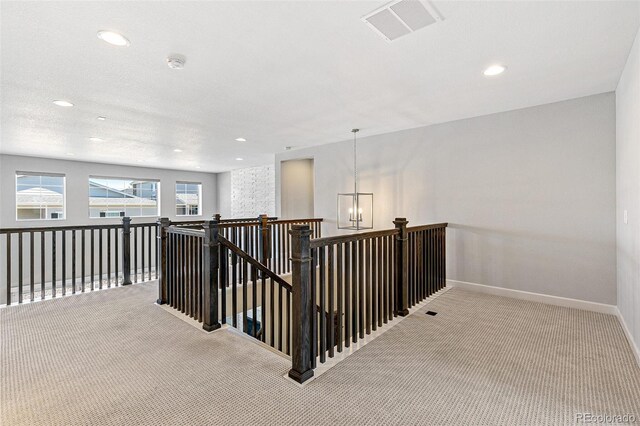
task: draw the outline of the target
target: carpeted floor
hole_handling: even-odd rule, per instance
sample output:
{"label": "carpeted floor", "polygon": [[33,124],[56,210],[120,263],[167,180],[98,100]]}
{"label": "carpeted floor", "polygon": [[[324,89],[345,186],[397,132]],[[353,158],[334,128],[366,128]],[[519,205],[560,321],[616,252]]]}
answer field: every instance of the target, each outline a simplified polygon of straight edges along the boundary
{"label": "carpeted floor", "polygon": [[640,371],[616,317],[452,289],[429,304],[428,309],[439,313],[434,318],[418,311],[303,388],[282,378],[290,366],[287,360],[227,331],[206,334],[154,305],[155,282],[21,306],[0,309],[1,349],[0,424],[4,425],[247,424],[324,424],[545,425],[575,424],[577,413],[617,415],[632,414],[640,420]]}

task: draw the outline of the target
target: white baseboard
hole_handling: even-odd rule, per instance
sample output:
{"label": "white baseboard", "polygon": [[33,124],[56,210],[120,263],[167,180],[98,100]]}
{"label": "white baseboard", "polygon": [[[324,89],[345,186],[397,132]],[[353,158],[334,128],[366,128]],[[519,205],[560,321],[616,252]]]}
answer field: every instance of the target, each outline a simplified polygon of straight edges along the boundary
{"label": "white baseboard", "polygon": [[616,306],[616,315],[622,327],[626,337],[630,345],[635,357],[639,367],[640,367],[640,350],[633,337],[628,327],[624,318]]}
{"label": "white baseboard", "polygon": [[447,280],[447,286],[464,288],[473,291],[500,296],[508,297],[565,307],[585,310],[612,315],[617,315],[618,310],[616,306],[594,302],[530,292],[480,284],[453,280]]}
{"label": "white baseboard", "polygon": [[617,317],[622,327],[639,367],[640,365],[640,350],[628,328],[628,327],[617,306],[568,298],[523,291],[455,280],[447,280],[447,286],[463,288],[471,291],[531,301],[578,309],[613,315]]}

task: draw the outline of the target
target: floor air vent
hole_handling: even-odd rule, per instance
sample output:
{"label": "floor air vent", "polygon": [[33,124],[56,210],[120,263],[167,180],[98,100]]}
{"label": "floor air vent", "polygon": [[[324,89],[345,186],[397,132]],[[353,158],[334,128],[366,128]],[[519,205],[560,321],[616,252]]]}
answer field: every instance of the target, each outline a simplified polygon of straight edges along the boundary
{"label": "floor air vent", "polygon": [[437,314],[437,312],[431,311],[427,311],[426,314],[432,316],[438,315]]}
{"label": "floor air vent", "polygon": [[361,18],[371,28],[389,42],[410,33],[443,20],[442,18],[432,5],[426,1],[418,0],[396,0],[377,9]]}

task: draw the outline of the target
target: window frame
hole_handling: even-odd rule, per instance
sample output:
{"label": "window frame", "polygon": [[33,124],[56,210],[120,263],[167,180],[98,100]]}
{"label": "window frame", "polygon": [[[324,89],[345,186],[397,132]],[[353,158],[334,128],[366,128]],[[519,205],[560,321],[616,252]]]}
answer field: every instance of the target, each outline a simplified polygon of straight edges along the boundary
{"label": "window frame", "polygon": [[[160,179],[150,178],[140,178],[130,177],[114,176],[92,175],[88,175],[87,188],[88,216],[90,220],[107,220],[122,219],[122,216],[116,216],[108,217],[110,216],[99,217],[91,216],[91,207],[90,203],[91,193],[91,180],[95,179],[129,181],[139,181],[151,183],[155,183],[157,185],[156,189],[157,193],[157,214],[153,215],[144,215],[128,216],[132,218],[161,218],[161,189],[162,187]],[[126,216],[126,210],[125,212],[125,218]]]}
{"label": "window frame", "polygon": [[[16,222],[41,221],[66,221],[67,219],[66,179],[66,174],[62,173],[48,172],[32,172],[15,170],[14,198],[15,212],[15,218]],[[62,177],[62,206],[63,218],[51,218],[47,217],[43,218],[37,218],[20,219],[18,213],[18,201],[17,197],[18,193],[18,177],[22,175],[25,176],[34,176],[41,177],[45,176],[52,177]]]}
{"label": "window frame", "polygon": [[[176,199],[178,194],[177,187],[178,185],[183,184],[198,185],[199,190],[198,195],[198,214],[177,214],[178,205],[176,201],[174,208],[174,212],[176,217],[199,217],[203,216],[203,211],[202,213],[203,208],[202,187],[203,186],[202,182],[192,181],[176,181],[174,188],[174,196]],[[188,205],[185,205],[185,211],[189,212],[188,211]]]}

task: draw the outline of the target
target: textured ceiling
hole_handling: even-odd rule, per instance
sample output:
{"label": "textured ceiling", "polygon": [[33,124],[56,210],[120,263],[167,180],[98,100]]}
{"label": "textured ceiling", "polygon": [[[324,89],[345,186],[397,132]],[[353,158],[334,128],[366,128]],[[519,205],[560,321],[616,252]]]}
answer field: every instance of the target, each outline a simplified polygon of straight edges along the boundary
{"label": "textured ceiling", "polygon": [[[350,128],[360,127],[364,136],[525,107],[614,90],[638,26],[639,2],[433,2],[446,20],[388,44],[360,21],[360,17],[384,3],[363,1],[159,2],[1,2],[1,74],[2,104],[0,152],[5,153],[191,170],[216,171],[267,163],[287,146],[300,147],[351,139]],[[130,38],[131,47],[119,48],[100,41],[95,34],[99,29],[115,29]],[[180,53],[187,57],[185,70],[170,70],[164,62],[169,53]],[[485,67],[496,62],[508,65],[507,73],[490,80],[481,74]],[[59,108],[50,101],[64,98],[76,104],[74,108]],[[92,136],[103,138],[105,142],[89,142]],[[245,137],[248,142],[235,142],[236,137]]]}

